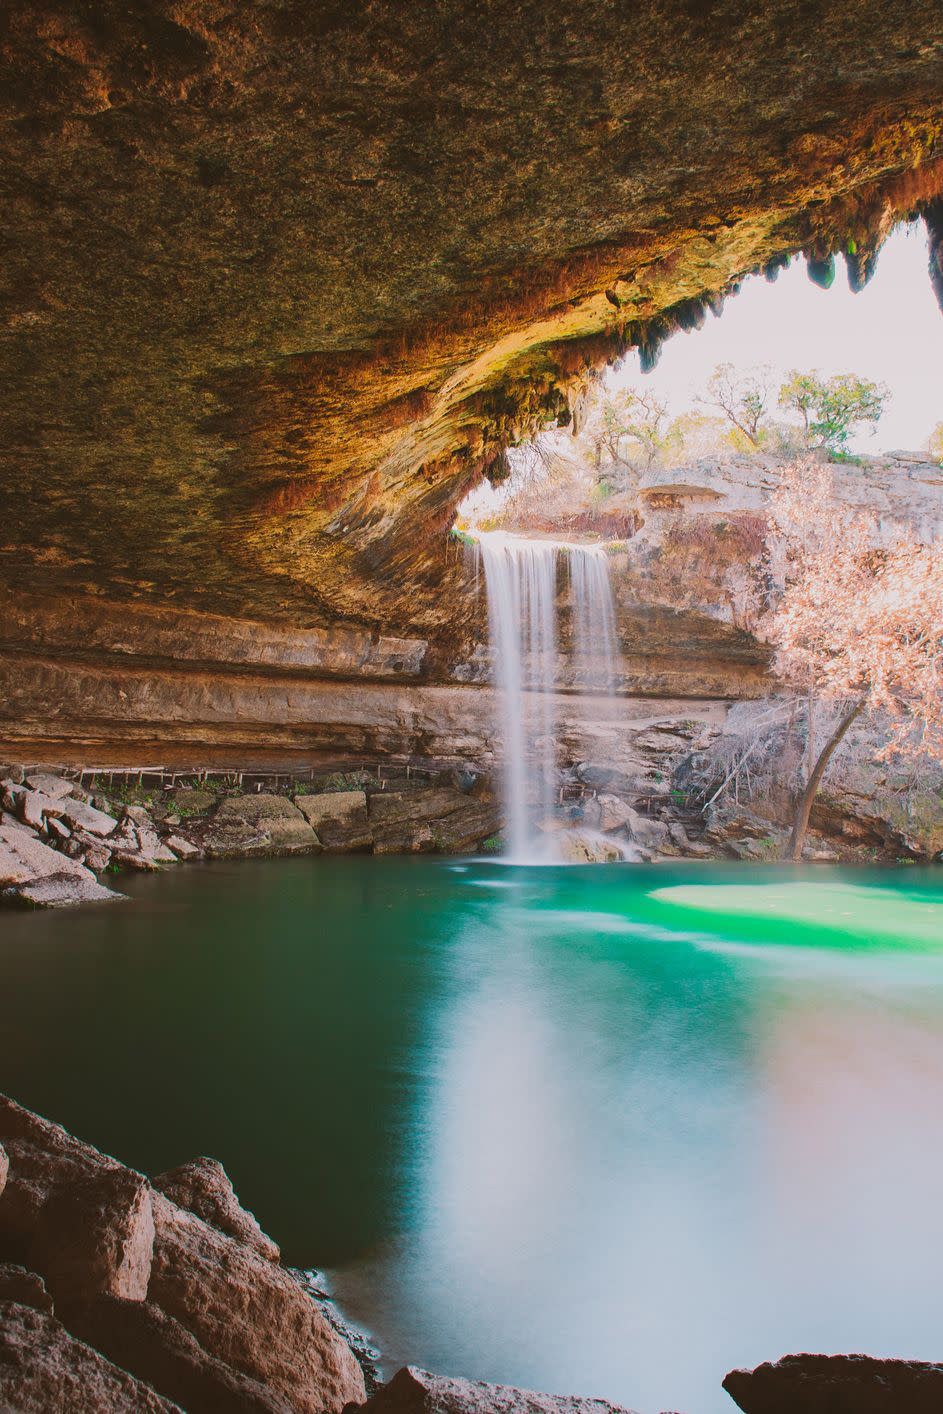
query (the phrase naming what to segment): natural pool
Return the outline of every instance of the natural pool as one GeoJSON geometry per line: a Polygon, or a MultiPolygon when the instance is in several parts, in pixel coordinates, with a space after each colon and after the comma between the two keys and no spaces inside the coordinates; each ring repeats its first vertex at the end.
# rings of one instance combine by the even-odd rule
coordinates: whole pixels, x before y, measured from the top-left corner
{"type": "Polygon", "coordinates": [[[46,915],[0,914],[0,1087],[129,1163],[153,1173],[202,1152],[217,1155],[292,1263],[328,1265],[342,1306],[371,1331],[391,1367],[407,1360],[451,1373],[607,1397],[642,1410],[732,1411],[719,1383],[727,1368],[806,1349],[940,1358],[939,1275],[943,1262],[943,878],[939,871],[804,870],[715,865],[515,869],[496,863],[423,859],[322,858],[208,865],[127,881],[134,903],[46,915]]]}

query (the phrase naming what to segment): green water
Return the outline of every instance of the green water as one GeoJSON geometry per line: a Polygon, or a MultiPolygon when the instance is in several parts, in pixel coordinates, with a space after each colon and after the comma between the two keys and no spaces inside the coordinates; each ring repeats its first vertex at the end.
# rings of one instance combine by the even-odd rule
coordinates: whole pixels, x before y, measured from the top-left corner
{"type": "Polygon", "coordinates": [[[201,1152],[217,1155],[292,1263],[328,1265],[340,1304],[371,1331],[391,1367],[408,1360],[451,1373],[608,1397],[642,1410],[714,1414],[734,1408],[718,1386],[727,1368],[810,1348],[942,1358],[938,1278],[943,1262],[943,881],[939,872],[816,871],[720,865],[514,869],[495,863],[325,858],[206,866],[130,880],[134,903],[47,915],[0,914],[0,1087],[133,1165],[153,1173],[201,1152]]]}

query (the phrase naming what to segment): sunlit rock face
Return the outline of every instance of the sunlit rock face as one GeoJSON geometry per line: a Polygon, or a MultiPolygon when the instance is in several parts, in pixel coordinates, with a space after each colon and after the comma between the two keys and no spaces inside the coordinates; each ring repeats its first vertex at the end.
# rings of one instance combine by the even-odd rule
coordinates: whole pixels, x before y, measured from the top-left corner
{"type": "Polygon", "coordinates": [[[407,7],[384,0],[367,7],[280,0],[262,7],[108,1],[89,10],[54,1],[9,6],[2,53],[5,262],[0,562],[6,582],[52,594],[82,590],[312,628],[349,620],[386,636],[434,639],[456,576],[440,535],[464,489],[500,465],[503,447],[540,417],[566,416],[587,369],[634,342],[650,359],[665,332],[703,317],[700,301],[787,249],[868,251],[894,217],[939,195],[942,107],[938,5],[921,0],[885,7],[653,3],[631,6],[600,0],[572,9],[519,0],[407,7]]]}

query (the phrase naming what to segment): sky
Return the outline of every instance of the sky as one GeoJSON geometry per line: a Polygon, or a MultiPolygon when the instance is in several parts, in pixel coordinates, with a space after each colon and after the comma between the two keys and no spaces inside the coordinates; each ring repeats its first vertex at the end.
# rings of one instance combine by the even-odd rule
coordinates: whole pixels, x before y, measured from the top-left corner
{"type": "Polygon", "coordinates": [[[717,363],[730,362],[741,368],[769,364],[777,376],[795,368],[828,374],[853,372],[887,384],[893,394],[873,437],[867,432],[852,439],[853,450],[864,452],[923,448],[932,429],[943,420],[943,317],[931,291],[925,230],[921,222],[898,228],[885,243],[872,282],[857,296],[848,290],[843,261],[839,258],[834,286],[825,292],[808,279],[803,258],[795,258],[774,284],[759,276],[746,280],[738,296],[727,302],[719,320],[709,316],[703,330],[675,334],[662,348],[660,361],[652,374],[642,375],[634,352],[609,377],[613,386],[640,386],[667,398],[676,413],[691,407],[717,363]]]}

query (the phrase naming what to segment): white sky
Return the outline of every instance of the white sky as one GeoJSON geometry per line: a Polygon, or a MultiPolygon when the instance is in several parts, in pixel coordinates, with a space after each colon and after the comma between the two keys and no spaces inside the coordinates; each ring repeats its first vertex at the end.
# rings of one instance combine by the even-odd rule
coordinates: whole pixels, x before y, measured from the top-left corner
{"type": "Polygon", "coordinates": [[[882,249],[875,274],[865,290],[855,296],[848,290],[843,259],[837,257],[836,277],[831,290],[823,291],[807,278],[804,258],[795,258],[774,284],[759,276],[748,279],[717,320],[710,315],[703,330],[676,334],[663,346],[658,367],[649,375],[641,375],[634,351],[609,377],[613,385],[649,388],[668,398],[675,413],[690,407],[718,362],[730,362],[741,368],[770,364],[776,376],[794,368],[827,374],[852,372],[886,383],[893,394],[874,435],[863,433],[851,442],[857,452],[923,448],[933,427],[943,419],[943,319],[930,286],[925,231],[922,222],[895,230],[882,249]]]}

